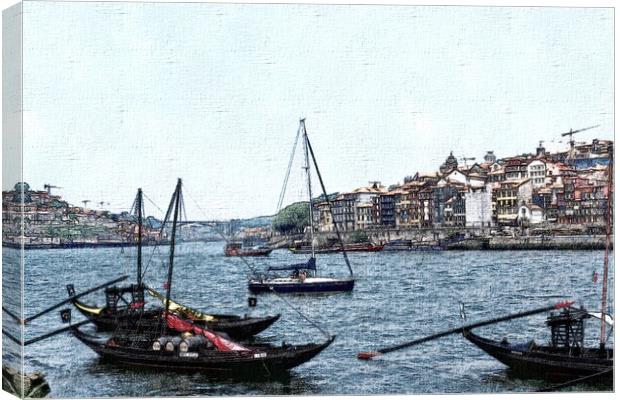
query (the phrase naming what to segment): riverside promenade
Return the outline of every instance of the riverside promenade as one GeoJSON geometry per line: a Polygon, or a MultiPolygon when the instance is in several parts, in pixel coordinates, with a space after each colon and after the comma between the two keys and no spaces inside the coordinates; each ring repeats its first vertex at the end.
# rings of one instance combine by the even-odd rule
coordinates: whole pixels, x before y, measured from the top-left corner
{"type": "MultiPolygon", "coordinates": [[[[424,244],[441,244],[445,250],[592,250],[605,248],[605,235],[600,233],[595,234],[581,233],[530,233],[526,230],[522,232],[515,229],[508,232],[491,229],[465,229],[461,230],[445,229],[405,230],[369,230],[365,232],[369,242],[376,244],[385,244],[391,241],[402,240],[409,240],[413,243],[424,244]]],[[[305,235],[293,235],[289,236],[276,236],[270,241],[270,245],[277,248],[287,248],[300,241],[308,242],[309,238],[305,235]]],[[[333,242],[336,238],[336,234],[332,231],[315,233],[318,243],[333,242]]],[[[345,243],[351,243],[353,232],[341,232],[342,237],[345,243]]],[[[613,234],[611,239],[613,247],[613,234]]]]}

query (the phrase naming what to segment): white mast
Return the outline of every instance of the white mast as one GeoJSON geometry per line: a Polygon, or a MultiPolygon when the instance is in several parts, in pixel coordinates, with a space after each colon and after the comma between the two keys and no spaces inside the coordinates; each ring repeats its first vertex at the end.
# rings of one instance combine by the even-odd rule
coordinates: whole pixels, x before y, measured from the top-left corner
{"type": "Polygon", "coordinates": [[[309,159],[308,142],[307,133],[305,127],[305,119],[302,118],[300,121],[301,129],[303,129],[303,133],[304,141],[303,139],[304,148],[305,164],[304,168],[306,173],[309,201],[309,210],[310,226],[311,248],[311,255],[313,259],[315,256],[314,231],[313,211],[312,202],[312,195],[311,180],[309,159]]]}

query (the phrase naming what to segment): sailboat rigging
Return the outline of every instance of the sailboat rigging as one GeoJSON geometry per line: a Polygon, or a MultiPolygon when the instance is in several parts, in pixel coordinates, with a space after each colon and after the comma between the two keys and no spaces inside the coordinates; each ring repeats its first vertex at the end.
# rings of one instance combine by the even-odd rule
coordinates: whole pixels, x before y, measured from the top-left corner
{"type": "MultiPolygon", "coordinates": [[[[190,320],[199,326],[226,333],[231,337],[239,339],[247,338],[255,335],[266,329],[279,319],[279,315],[259,317],[204,313],[179,304],[169,298],[170,282],[167,283],[167,296],[163,296],[143,283],[142,252],[144,207],[142,189],[138,189],[132,208],[137,218],[137,235],[136,242],[137,246],[136,283],[125,286],[108,286],[105,291],[106,305],[101,307],[85,304],[73,295],[75,291],[73,285],[68,285],[67,289],[73,305],[102,331],[113,331],[117,329],[138,329],[148,331],[152,328],[149,326],[157,322],[163,309],[171,310],[179,316],[190,320]],[[158,307],[146,309],[145,293],[157,300],[162,301],[164,308],[158,307]]],[[[160,233],[161,234],[176,204],[177,199],[173,198],[167,211],[160,233]]],[[[171,239],[176,240],[176,233],[177,227],[173,226],[171,239]]],[[[172,250],[169,263],[174,259],[174,250],[172,250]]],[[[179,195],[178,202],[182,210],[182,199],[179,195]]]]}
{"type": "MultiPolygon", "coordinates": [[[[249,280],[248,287],[252,293],[257,293],[274,291],[281,293],[335,292],[348,292],[353,290],[355,281],[352,268],[337,224],[332,216],[332,223],[340,245],[340,249],[351,276],[339,278],[317,276],[315,240],[315,231],[313,213],[313,204],[310,160],[312,160],[325,200],[328,204],[329,212],[332,213],[332,204],[329,198],[306,130],[305,120],[301,118],[293,149],[293,155],[295,151],[300,133],[302,138],[304,157],[304,167],[308,195],[309,223],[309,230],[311,247],[310,256],[307,262],[268,268],[267,275],[255,276],[249,280]],[[281,276],[277,273],[284,271],[290,272],[289,276],[281,276]]],[[[289,163],[289,169],[285,177],[284,186],[280,195],[278,208],[280,207],[290,171],[291,160],[289,163]]]]}
{"type": "Polygon", "coordinates": [[[179,179],[171,202],[174,206],[165,302],[165,308],[157,318],[157,327],[150,325],[155,330],[146,336],[135,331],[124,331],[119,329],[112,337],[103,341],[96,339],[79,329],[78,324],[71,326],[71,331],[75,337],[92,349],[103,359],[125,366],[201,371],[211,374],[229,374],[270,375],[293,368],[311,359],[332,343],[336,336],[330,336],[323,343],[315,344],[271,346],[273,345],[241,345],[206,327],[199,326],[192,321],[185,320],[174,313],[172,309],[171,293],[177,225],[181,204],[181,180],[179,179]]]}

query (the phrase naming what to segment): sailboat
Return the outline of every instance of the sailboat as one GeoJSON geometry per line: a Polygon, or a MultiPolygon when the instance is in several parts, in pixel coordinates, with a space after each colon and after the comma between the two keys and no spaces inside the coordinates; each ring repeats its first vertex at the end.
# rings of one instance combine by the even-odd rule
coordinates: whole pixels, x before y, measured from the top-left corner
{"type": "MultiPolygon", "coordinates": [[[[334,341],[335,336],[328,336],[326,341],[316,344],[291,345],[284,343],[280,346],[262,345],[241,345],[211,330],[184,319],[172,312],[170,297],[171,293],[177,225],[181,200],[181,180],[179,179],[171,202],[174,206],[164,309],[157,319],[157,324],[151,324],[152,331],[147,334],[141,334],[135,331],[117,332],[109,338],[101,340],[86,333],[79,328],[79,324],[68,326],[74,336],[98,354],[103,360],[125,366],[156,369],[198,371],[209,374],[262,375],[267,376],[296,367],[317,355],[334,341]]],[[[62,315],[65,322],[70,322],[70,312],[62,315]]]]}
{"type": "MultiPolygon", "coordinates": [[[[311,156],[325,199],[328,203],[330,214],[332,209],[332,205],[328,195],[311,145],[308,136],[305,124],[305,119],[301,119],[291,157],[291,161],[297,146],[297,139],[301,133],[302,139],[305,165],[304,166],[309,200],[308,204],[310,225],[309,227],[311,248],[310,257],[307,262],[275,267],[268,267],[266,275],[255,276],[249,280],[248,287],[252,293],[257,293],[274,291],[280,293],[305,293],[328,292],[348,292],[353,290],[355,281],[353,273],[339,229],[332,215],[333,226],[337,236],[343,258],[349,270],[349,276],[339,278],[318,276],[317,272],[315,240],[314,241],[315,231],[313,214],[312,191],[310,168],[310,158],[311,156]],[[284,276],[279,275],[284,272],[288,273],[284,276]]],[[[288,179],[291,162],[289,166],[285,179],[285,186],[288,179]]]]}
{"type": "MultiPolygon", "coordinates": [[[[67,285],[67,290],[73,304],[77,310],[95,324],[100,331],[112,331],[118,329],[136,329],[149,330],[151,325],[155,323],[163,310],[162,306],[146,309],[145,293],[160,301],[166,300],[164,296],[143,283],[142,260],[143,216],[143,191],[139,188],[132,208],[135,212],[137,219],[137,267],[136,283],[124,286],[110,286],[105,289],[106,306],[101,307],[84,303],[76,297],[73,285],[67,285]]],[[[225,333],[233,338],[244,339],[255,335],[266,329],[279,319],[280,315],[260,317],[243,316],[220,314],[209,314],[198,311],[170,300],[169,309],[176,314],[193,322],[199,326],[225,333]]]]}

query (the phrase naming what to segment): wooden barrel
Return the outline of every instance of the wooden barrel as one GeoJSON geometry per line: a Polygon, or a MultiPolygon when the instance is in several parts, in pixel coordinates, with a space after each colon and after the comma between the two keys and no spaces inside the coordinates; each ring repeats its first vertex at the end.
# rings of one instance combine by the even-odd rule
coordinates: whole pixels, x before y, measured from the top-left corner
{"type": "Polygon", "coordinates": [[[207,338],[202,335],[198,335],[196,336],[191,336],[184,339],[180,342],[179,347],[179,351],[183,352],[196,351],[207,342],[207,338]]]}

